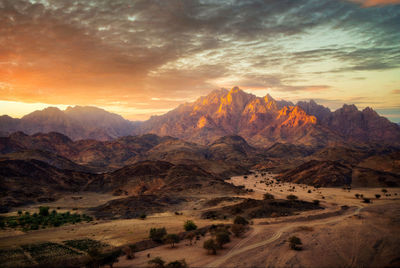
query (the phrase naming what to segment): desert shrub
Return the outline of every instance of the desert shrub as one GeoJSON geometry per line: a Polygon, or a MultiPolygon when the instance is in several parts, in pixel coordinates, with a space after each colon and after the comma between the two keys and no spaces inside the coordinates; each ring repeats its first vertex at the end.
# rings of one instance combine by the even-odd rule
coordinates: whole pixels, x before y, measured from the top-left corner
{"type": "Polygon", "coordinates": [[[185,260],[186,259],[181,259],[183,260],[177,260],[169,263],[164,267],[169,268],[187,268],[188,266],[185,260]]]}
{"type": "Polygon", "coordinates": [[[290,249],[295,250],[301,250],[301,247],[298,246],[302,245],[302,243],[300,239],[301,238],[295,237],[297,236],[293,236],[289,238],[289,245],[290,249]]]}
{"type": "Polygon", "coordinates": [[[363,199],[363,203],[371,203],[371,202],[370,198],[368,198],[364,197],[363,199]]]}
{"type": "Polygon", "coordinates": [[[381,190],[383,193],[387,193],[387,189],[383,189],[381,190]]]}
{"type": "Polygon", "coordinates": [[[106,252],[101,254],[101,260],[100,265],[108,265],[112,268],[114,263],[118,262],[118,259],[121,255],[121,250],[113,250],[115,251],[106,252]]]}
{"type": "Polygon", "coordinates": [[[191,220],[187,220],[184,224],[184,227],[185,231],[192,231],[197,229],[197,225],[191,220]]]}
{"type": "Polygon", "coordinates": [[[175,247],[175,243],[179,243],[180,241],[180,237],[176,234],[168,234],[164,237],[164,241],[167,243],[171,244],[171,248],[174,248],[175,247]]]}
{"type": "Polygon", "coordinates": [[[140,216],[140,220],[141,218],[142,220],[146,219],[147,215],[144,213],[143,212],[140,216]]]}
{"type": "Polygon", "coordinates": [[[156,268],[164,268],[165,261],[160,257],[156,257],[148,261],[148,263],[151,267],[156,268]]]}
{"type": "Polygon", "coordinates": [[[242,177],[245,179],[246,179],[249,177],[247,176],[242,177]]]}
{"type": "Polygon", "coordinates": [[[218,247],[222,249],[224,244],[228,243],[232,240],[230,240],[229,232],[224,231],[220,231],[216,233],[216,242],[218,246],[218,247]]]}
{"type": "Polygon", "coordinates": [[[274,199],[274,195],[273,195],[269,193],[265,193],[263,197],[265,201],[266,200],[269,200],[274,199]]]}
{"type": "Polygon", "coordinates": [[[214,255],[216,254],[216,251],[218,247],[215,241],[213,240],[215,239],[209,239],[204,242],[203,247],[205,249],[210,253],[214,255]]]}
{"type": "Polygon", "coordinates": [[[161,227],[163,228],[151,228],[150,231],[149,238],[156,242],[161,243],[164,237],[167,233],[165,227],[161,227]]]}
{"type": "Polygon", "coordinates": [[[196,235],[195,232],[191,232],[187,233],[185,237],[190,243],[191,246],[192,244],[193,239],[197,236],[196,235]]]}
{"type": "Polygon", "coordinates": [[[360,197],[360,194],[356,193],[355,196],[357,199],[360,197]]]}
{"type": "Polygon", "coordinates": [[[137,246],[133,244],[128,246],[127,246],[122,249],[122,250],[126,256],[127,259],[134,259],[135,257],[135,253],[137,250],[137,246]]]}
{"type": "Polygon", "coordinates": [[[311,190],[308,190],[307,193],[311,193],[311,190]]]}
{"type": "Polygon", "coordinates": [[[299,198],[295,195],[291,194],[287,196],[287,199],[293,201],[298,199],[299,198]]]}
{"type": "Polygon", "coordinates": [[[375,196],[378,200],[381,196],[380,194],[375,194],[375,196]]]}
{"type": "Polygon", "coordinates": [[[234,220],[234,224],[248,225],[247,224],[249,223],[244,217],[240,216],[236,216],[234,220]]]}
{"type": "Polygon", "coordinates": [[[39,215],[42,216],[48,216],[49,214],[49,207],[45,207],[41,206],[39,208],[39,215]]]}
{"type": "Polygon", "coordinates": [[[319,200],[313,200],[313,203],[318,206],[319,206],[320,202],[319,200]]]}
{"type": "Polygon", "coordinates": [[[240,237],[245,231],[245,229],[246,229],[244,225],[240,224],[233,224],[230,229],[232,232],[236,237],[240,237]]]}

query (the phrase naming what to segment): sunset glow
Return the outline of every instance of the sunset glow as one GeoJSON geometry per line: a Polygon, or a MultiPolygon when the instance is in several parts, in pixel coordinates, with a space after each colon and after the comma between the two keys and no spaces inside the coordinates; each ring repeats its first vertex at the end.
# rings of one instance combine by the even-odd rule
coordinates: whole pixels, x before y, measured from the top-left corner
{"type": "Polygon", "coordinates": [[[153,115],[165,113],[183,103],[192,101],[214,89],[238,87],[259,96],[269,93],[276,98],[293,101],[313,99],[334,110],[346,103],[354,103],[360,108],[370,106],[394,122],[400,122],[400,0],[332,0],[266,1],[262,3],[254,1],[138,1],[0,0],[0,114],[20,117],[35,110],[53,106],[64,109],[68,106],[81,105],[97,106],[119,114],[130,120],[144,120],[153,115]]]}

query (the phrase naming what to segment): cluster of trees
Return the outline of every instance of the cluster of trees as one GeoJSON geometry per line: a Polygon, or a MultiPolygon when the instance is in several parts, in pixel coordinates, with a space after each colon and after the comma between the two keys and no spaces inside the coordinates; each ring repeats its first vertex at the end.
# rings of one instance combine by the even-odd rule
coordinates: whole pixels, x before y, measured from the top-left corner
{"type": "Polygon", "coordinates": [[[13,216],[0,218],[0,228],[10,227],[11,228],[16,228],[21,227],[24,231],[31,230],[38,230],[39,228],[54,227],[58,227],[65,224],[70,223],[75,224],[84,221],[89,222],[93,220],[92,217],[84,214],[72,213],[68,212],[62,213],[58,213],[55,209],[51,212],[49,211],[49,207],[40,207],[38,213],[31,214],[27,212],[18,211],[18,216],[13,216]]]}
{"type": "MultiPolygon", "coordinates": [[[[164,226],[161,228],[152,228],[150,229],[149,238],[158,243],[166,243],[171,244],[171,247],[174,248],[176,243],[180,242],[181,238],[179,235],[175,234],[168,234],[164,226]]],[[[183,225],[185,231],[189,232],[186,236],[186,237],[190,242],[191,245],[193,239],[196,235],[193,231],[197,230],[197,226],[192,220],[188,220],[184,223],[184,227],[183,225]]]]}
{"type": "Polygon", "coordinates": [[[238,215],[234,220],[233,224],[229,231],[229,226],[216,226],[210,230],[211,238],[204,242],[203,247],[205,249],[210,253],[215,255],[218,249],[222,249],[224,244],[228,243],[231,241],[230,237],[231,231],[236,237],[240,237],[246,230],[247,226],[250,223],[246,219],[238,215]]]}

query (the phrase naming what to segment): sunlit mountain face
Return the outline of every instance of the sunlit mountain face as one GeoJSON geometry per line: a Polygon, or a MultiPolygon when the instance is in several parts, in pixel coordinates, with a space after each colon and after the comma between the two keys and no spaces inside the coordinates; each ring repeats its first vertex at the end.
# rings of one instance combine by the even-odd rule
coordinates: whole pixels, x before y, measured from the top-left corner
{"type": "MultiPolygon", "coordinates": [[[[263,98],[268,92],[278,100],[307,101],[311,98],[333,110],[340,108],[344,103],[355,104],[362,109],[369,106],[395,123],[400,121],[400,5],[398,0],[360,0],[238,1],[138,1],[0,0],[0,113],[19,118],[32,111],[52,106],[62,109],[75,105],[100,107],[119,114],[130,120],[146,120],[152,115],[163,114],[183,103],[193,101],[215,89],[238,86],[247,92],[263,98]]],[[[204,120],[198,124],[208,123],[204,120]]]]}

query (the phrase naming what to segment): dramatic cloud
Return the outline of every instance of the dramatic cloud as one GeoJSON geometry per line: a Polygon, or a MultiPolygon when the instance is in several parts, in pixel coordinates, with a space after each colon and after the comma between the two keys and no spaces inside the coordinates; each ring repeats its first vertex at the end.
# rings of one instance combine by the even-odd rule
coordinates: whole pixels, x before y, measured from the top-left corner
{"type": "Polygon", "coordinates": [[[112,108],[130,119],[142,118],[174,108],[185,100],[191,100],[216,88],[238,86],[248,89],[272,92],[276,97],[316,97],[325,99],[341,97],[345,99],[362,95],[373,102],[380,97],[380,102],[393,106],[395,101],[387,97],[399,85],[400,55],[400,8],[399,1],[356,0],[352,1],[336,0],[271,0],[257,1],[167,0],[163,1],[149,0],[126,1],[120,0],[82,0],[78,1],[62,0],[0,0],[0,100],[7,101],[44,103],[66,105],[94,105],[112,108]]]}

